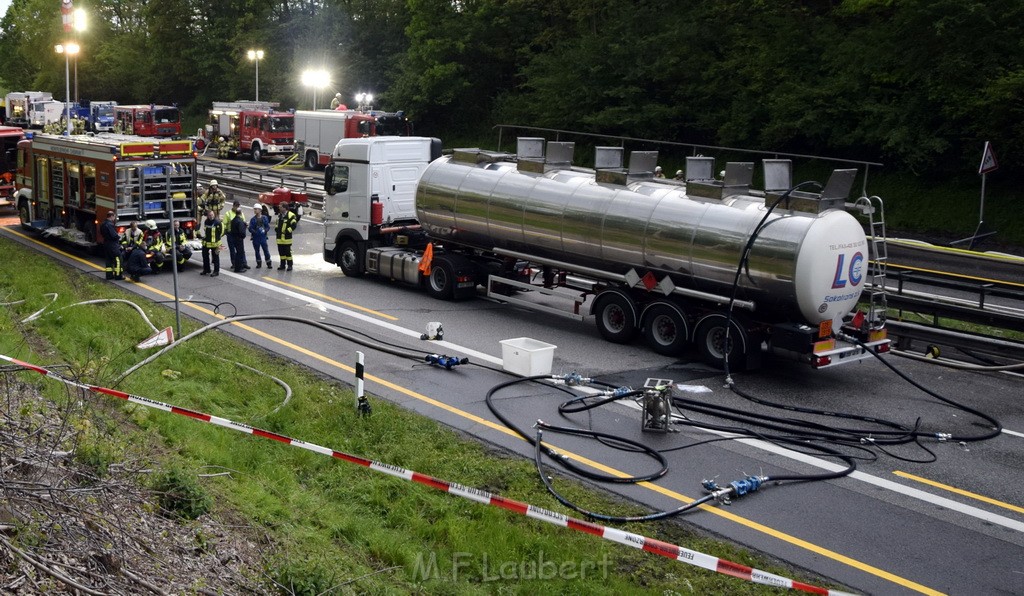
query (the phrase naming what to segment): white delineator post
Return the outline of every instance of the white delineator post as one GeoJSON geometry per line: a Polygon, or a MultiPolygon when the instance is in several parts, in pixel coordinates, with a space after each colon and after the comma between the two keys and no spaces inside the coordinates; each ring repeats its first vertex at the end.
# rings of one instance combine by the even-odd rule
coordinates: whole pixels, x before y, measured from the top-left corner
{"type": "Polygon", "coordinates": [[[364,353],[360,351],[357,351],[357,362],[355,368],[356,386],[355,405],[357,409],[360,402],[360,399],[364,397],[364,353]]]}

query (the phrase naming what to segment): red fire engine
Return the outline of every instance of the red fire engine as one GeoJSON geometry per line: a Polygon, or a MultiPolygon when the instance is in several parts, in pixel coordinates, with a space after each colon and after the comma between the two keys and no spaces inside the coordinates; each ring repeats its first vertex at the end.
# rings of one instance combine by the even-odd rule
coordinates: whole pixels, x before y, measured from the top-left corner
{"type": "Polygon", "coordinates": [[[121,134],[155,137],[179,137],[181,133],[181,112],[176,106],[150,105],[125,105],[114,107],[114,131],[121,134]]]}
{"type": "Polygon", "coordinates": [[[13,200],[15,188],[14,180],[16,171],[16,150],[17,144],[25,135],[21,128],[14,127],[0,126],[0,207],[4,207],[14,205],[13,200]]]}
{"type": "Polygon", "coordinates": [[[126,135],[66,136],[35,134],[18,143],[16,199],[22,227],[58,236],[70,242],[87,247],[96,246],[99,227],[109,211],[116,210],[119,224],[153,219],[160,230],[167,232],[172,217],[186,229],[195,229],[195,175],[196,157],[189,140],[160,140],[126,135]]]}
{"type": "Polygon", "coordinates": [[[294,114],[286,111],[277,111],[279,103],[252,101],[237,101],[235,102],[214,102],[209,114],[209,121],[197,142],[197,148],[201,150],[206,144],[219,143],[222,137],[225,144],[220,151],[229,155],[250,154],[254,162],[260,162],[264,156],[281,156],[291,154],[294,149],[294,114]]]}

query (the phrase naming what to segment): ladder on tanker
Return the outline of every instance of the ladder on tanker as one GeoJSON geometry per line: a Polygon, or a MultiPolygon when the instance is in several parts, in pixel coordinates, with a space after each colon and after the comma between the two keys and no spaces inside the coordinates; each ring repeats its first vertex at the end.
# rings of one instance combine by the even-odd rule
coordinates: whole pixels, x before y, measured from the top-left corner
{"type": "Polygon", "coordinates": [[[857,199],[855,205],[862,213],[868,217],[868,238],[870,254],[869,283],[865,289],[869,296],[869,302],[868,323],[871,328],[881,327],[885,323],[887,310],[886,279],[888,256],[884,215],[884,204],[881,198],[877,196],[867,197],[863,196],[857,199]]]}

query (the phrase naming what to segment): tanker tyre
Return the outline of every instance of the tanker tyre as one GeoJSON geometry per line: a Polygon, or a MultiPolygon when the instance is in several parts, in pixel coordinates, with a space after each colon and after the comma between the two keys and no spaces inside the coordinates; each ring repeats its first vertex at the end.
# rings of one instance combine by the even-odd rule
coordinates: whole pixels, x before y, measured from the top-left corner
{"type": "Polygon", "coordinates": [[[434,259],[431,269],[431,273],[426,280],[426,287],[429,295],[437,299],[446,300],[451,300],[454,298],[455,274],[453,266],[446,260],[442,260],[434,259]]]}
{"type": "Polygon", "coordinates": [[[304,166],[309,170],[314,170],[318,167],[319,163],[319,157],[317,151],[307,151],[305,155],[304,166]]]}
{"type": "Polygon", "coordinates": [[[259,145],[254,144],[252,147],[251,154],[253,162],[258,163],[262,162],[263,154],[261,148],[259,145]]]}
{"type": "Polygon", "coordinates": [[[361,246],[352,240],[344,240],[337,249],[336,260],[346,277],[359,277],[363,275],[364,271],[363,262],[364,252],[361,246]]]}
{"type": "Polygon", "coordinates": [[[593,311],[596,316],[596,321],[599,332],[605,340],[613,343],[624,344],[630,342],[637,334],[637,318],[635,304],[625,295],[615,292],[609,292],[599,297],[595,303],[593,311]]]}
{"type": "Polygon", "coordinates": [[[750,339],[743,327],[735,318],[731,322],[728,342],[726,336],[726,315],[714,314],[706,317],[699,322],[694,333],[694,341],[698,351],[702,358],[707,364],[724,369],[727,356],[730,370],[738,370],[745,361],[750,344],[750,339]]]}
{"type": "Polygon", "coordinates": [[[651,349],[657,353],[670,356],[676,355],[682,351],[688,340],[688,330],[685,316],[679,308],[672,304],[664,302],[660,302],[650,306],[644,316],[643,332],[646,342],[651,349]]]}

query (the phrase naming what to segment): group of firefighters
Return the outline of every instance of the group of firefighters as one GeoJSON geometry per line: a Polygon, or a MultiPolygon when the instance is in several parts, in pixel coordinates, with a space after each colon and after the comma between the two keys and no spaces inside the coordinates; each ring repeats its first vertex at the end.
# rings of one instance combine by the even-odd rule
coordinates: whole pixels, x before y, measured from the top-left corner
{"type": "MultiPolygon", "coordinates": [[[[196,202],[204,218],[195,237],[200,241],[203,260],[203,275],[218,276],[220,269],[221,240],[226,238],[232,269],[235,273],[249,270],[244,245],[245,237],[250,236],[255,253],[256,267],[261,269],[264,258],[268,268],[273,266],[267,242],[271,225],[271,217],[268,208],[257,203],[253,208],[253,215],[247,223],[238,200],[221,218],[226,196],[213,179],[207,189],[196,202]]],[[[137,221],[132,221],[122,234],[118,232],[116,212],[110,211],[100,231],[106,257],[106,279],[125,280],[125,273],[136,283],[141,276],[166,269],[175,254],[179,268],[192,256],[193,249],[188,244],[189,236],[176,219],[166,239],[153,220],[144,221],[142,230],[137,221]]],[[[301,217],[301,207],[279,202],[275,228],[279,259],[279,270],[292,270],[293,259],[291,253],[293,234],[301,217]]]]}
{"type": "Polygon", "coordinates": [[[100,230],[106,257],[106,265],[105,270],[107,279],[124,280],[126,273],[134,281],[138,281],[141,275],[149,274],[162,269],[172,260],[172,255],[176,256],[178,265],[182,266],[192,256],[192,248],[187,244],[188,235],[176,220],[166,239],[153,220],[144,221],[144,230],[137,221],[132,221],[122,234],[118,232],[116,211],[110,211],[100,230]]]}

